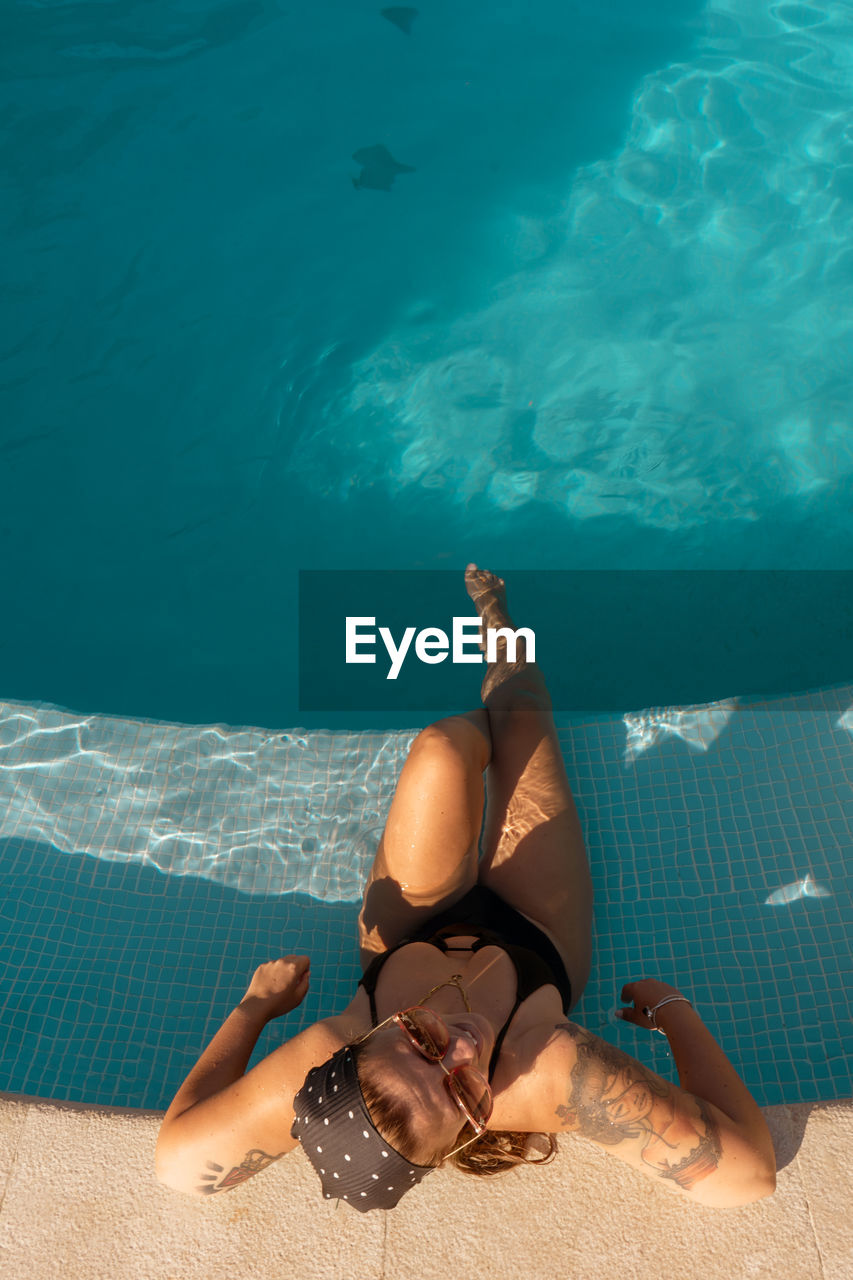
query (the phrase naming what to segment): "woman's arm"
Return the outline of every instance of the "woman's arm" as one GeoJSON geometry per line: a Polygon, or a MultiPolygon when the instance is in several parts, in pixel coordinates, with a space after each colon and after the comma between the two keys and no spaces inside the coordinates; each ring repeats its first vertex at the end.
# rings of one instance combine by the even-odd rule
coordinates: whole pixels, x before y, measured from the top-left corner
{"type": "Polygon", "coordinates": [[[299,1006],[307,993],[310,976],[310,961],[308,956],[287,956],[263,965],[256,970],[246,994],[221,1027],[181,1086],[165,1115],[161,1134],[181,1115],[201,1101],[212,1096],[242,1077],[262,1030],[271,1019],[288,1013],[299,1006]]]}
{"type": "MultiPolygon", "coordinates": [[[[723,1052],[695,1012],[681,1002],[663,1007],[656,1016],[673,1035],[673,1051],[681,1076],[681,1087],[662,1078],[626,1053],[573,1023],[558,1023],[534,1066],[537,1100],[523,1127],[532,1129],[581,1133],[662,1185],[709,1206],[726,1207],[745,1204],[771,1194],[775,1188],[775,1158],[769,1132],[758,1107],[723,1052]]],[[[653,1025],[640,1011],[677,990],[662,983],[645,981],[627,985],[622,998],[636,1000],[636,1009],[621,1010],[623,1018],[649,1028],[653,1025]]]]}
{"type": "Polygon", "coordinates": [[[309,964],[308,957],[288,956],[258,967],[244,998],[226,1019],[182,1085],[166,1113],[156,1144],[156,1168],[158,1179],[173,1189],[198,1197],[233,1188],[281,1157],[296,1144],[289,1131],[293,1118],[292,1102],[309,1069],[323,1061],[340,1046],[333,1019],[314,1024],[259,1062],[246,1076],[245,1069],[265,1023],[298,1007],[308,990],[309,964]]]}
{"type": "MultiPolygon", "coordinates": [[[[666,1034],[677,1069],[681,1088],[717,1107],[746,1134],[772,1170],[775,1188],[775,1154],[770,1133],[761,1111],[727,1056],[690,1003],[679,1000],[667,1003],[654,1014],[655,1023],[666,1034]]],[[[646,980],[624,986],[621,1000],[634,1002],[634,1008],[617,1011],[619,1017],[649,1029],[653,1022],[642,1012],[645,1007],[653,1008],[657,1003],[681,992],[665,983],[654,980],[646,980]]]]}

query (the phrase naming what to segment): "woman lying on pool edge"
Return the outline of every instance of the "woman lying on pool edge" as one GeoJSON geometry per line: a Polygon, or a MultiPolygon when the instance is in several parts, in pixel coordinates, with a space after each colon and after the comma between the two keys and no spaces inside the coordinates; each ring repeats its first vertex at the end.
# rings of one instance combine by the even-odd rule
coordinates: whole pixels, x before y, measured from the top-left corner
{"type": "MultiPolygon", "coordinates": [[[[681,1084],[670,1083],[567,1018],[589,977],[592,895],[587,858],[541,672],[534,663],[507,662],[505,646],[482,683],[483,708],[439,721],[416,736],[403,768],[367,884],[358,924],[364,974],[348,1008],[305,1029],[245,1073],[249,1058],[265,1023],[298,1007],[308,990],[309,958],[291,955],[259,966],[246,993],[192,1070],[166,1113],[157,1144],[157,1177],[176,1190],[200,1197],[238,1185],[301,1142],[328,1198],[339,1197],[360,1210],[390,1207],[445,1159],[470,1173],[489,1174],[533,1161],[554,1153],[554,1132],[581,1133],[661,1184],[699,1203],[719,1207],[745,1204],[773,1193],[776,1157],[762,1112],[696,1011],[676,988],[650,978],[626,985],[624,1019],[667,1034],[681,1084]],[[487,770],[488,799],[480,849],[487,770]]],[[[465,582],[485,627],[510,626],[501,579],[469,565],[465,582]]]]}

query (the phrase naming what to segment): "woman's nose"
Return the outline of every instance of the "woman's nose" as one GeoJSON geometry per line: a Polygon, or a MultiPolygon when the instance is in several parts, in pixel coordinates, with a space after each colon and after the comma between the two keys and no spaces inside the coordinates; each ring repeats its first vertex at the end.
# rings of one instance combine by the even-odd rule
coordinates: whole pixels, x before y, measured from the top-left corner
{"type": "Polygon", "coordinates": [[[451,1041],[444,1059],[445,1065],[450,1066],[470,1065],[477,1057],[477,1049],[470,1036],[460,1031],[451,1035],[451,1041]]]}

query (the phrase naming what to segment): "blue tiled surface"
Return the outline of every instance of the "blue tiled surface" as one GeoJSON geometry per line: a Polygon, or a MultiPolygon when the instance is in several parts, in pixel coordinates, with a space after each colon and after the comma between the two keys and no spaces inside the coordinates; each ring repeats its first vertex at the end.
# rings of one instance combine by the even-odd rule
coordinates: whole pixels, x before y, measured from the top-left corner
{"type": "MultiPolygon", "coordinates": [[[[411,734],[296,735],[303,767],[281,775],[266,731],[217,726],[221,762],[233,761],[238,742],[257,794],[261,848],[234,845],[212,860],[160,870],[145,854],[143,835],[172,822],[179,802],[184,836],[193,831],[207,850],[221,824],[205,753],[186,746],[208,741],[210,729],[86,717],[87,750],[57,756],[59,709],[29,708],[29,721],[51,721],[52,732],[21,736],[22,706],[1,705],[0,776],[4,790],[0,850],[2,957],[2,1071],[7,1091],[109,1104],[163,1107],[244,987],[256,963],[290,951],[311,953],[313,987],[305,1007],[266,1030],[258,1052],[267,1052],[293,1030],[346,1004],[358,975],[355,941],[358,887],[366,874],[378,829],[411,734]],[[115,827],[95,820],[99,804],[114,803],[106,764],[130,738],[149,763],[154,745],[173,761],[180,740],[197,773],[184,764],[184,787],[151,823],[147,795],[126,816],[138,824],[124,853],[110,840],[115,827]],[[326,840],[349,879],[326,858],[327,898],[287,889],[287,849],[310,856],[326,840]],[[338,846],[326,810],[304,802],[312,793],[307,762],[341,818],[338,846]],[[68,846],[69,805],[87,836],[87,853],[68,846]],[[53,763],[46,770],[38,753],[48,741],[53,763]],[[94,773],[80,770],[93,753],[101,762],[94,773]]],[[[686,990],[762,1104],[844,1097],[851,1092],[853,877],[850,870],[853,690],[837,689],[775,704],[727,704],[560,725],[561,742],[587,841],[596,896],[594,971],[575,1018],[673,1079],[675,1071],[664,1039],[615,1022],[611,1015],[625,981],[656,975],[686,990]]],[[[237,774],[220,782],[222,806],[245,791],[237,774]]]]}

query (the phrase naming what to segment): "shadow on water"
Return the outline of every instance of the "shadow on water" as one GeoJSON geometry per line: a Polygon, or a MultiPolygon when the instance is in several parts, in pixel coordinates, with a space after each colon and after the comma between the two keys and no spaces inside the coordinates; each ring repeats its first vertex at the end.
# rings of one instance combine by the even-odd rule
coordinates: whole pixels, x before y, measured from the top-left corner
{"type": "Polygon", "coordinates": [[[302,1008],[264,1030],[258,1052],[261,1056],[310,1023],[339,1010],[348,1002],[360,974],[356,942],[357,903],[324,903],[304,895],[245,895],[203,879],[166,875],[135,862],[118,864],[87,856],[60,853],[48,846],[8,840],[0,843],[0,953],[3,957],[4,1088],[13,1092],[109,1105],[165,1108],[209,1038],[244,993],[256,965],[285,954],[310,954],[314,962],[312,989],[302,1008]]]}

